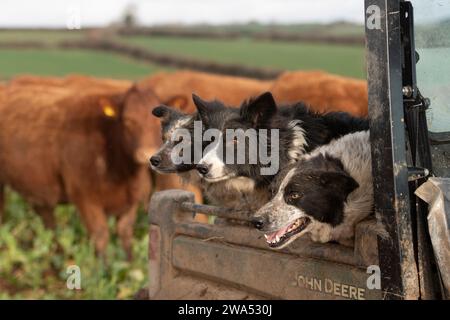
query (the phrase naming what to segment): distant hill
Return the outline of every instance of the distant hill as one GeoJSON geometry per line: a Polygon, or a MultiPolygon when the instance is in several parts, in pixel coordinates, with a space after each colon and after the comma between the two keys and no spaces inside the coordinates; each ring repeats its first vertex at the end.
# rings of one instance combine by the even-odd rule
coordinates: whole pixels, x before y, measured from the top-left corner
{"type": "Polygon", "coordinates": [[[255,22],[245,24],[213,25],[206,24],[188,25],[161,25],[149,27],[122,28],[119,32],[126,35],[171,36],[181,37],[226,39],[235,38],[248,37],[262,40],[283,41],[292,41],[315,42],[364,45],[364,29],[363,25],[354,24],[346,22],[337,22],[330,24],[263,24],[255,22]]]}
{"type": "Polygon", "coordinates": [[[314,23],[304,24],[264,24],[256,22],[252,22],[244,24],[211,25],[207,24],[187,25],[163,25],[147,28],[150,29],[162,29],[194,31],[227,32],[238,32],[244,35],[250,35],[263,32],[273,32],[302,33],[318,33],[324,35],[341,35],[345,36],[354,35],[364,35],[364,26],[343,21],[327,24],[318,24],[314,23]]]}

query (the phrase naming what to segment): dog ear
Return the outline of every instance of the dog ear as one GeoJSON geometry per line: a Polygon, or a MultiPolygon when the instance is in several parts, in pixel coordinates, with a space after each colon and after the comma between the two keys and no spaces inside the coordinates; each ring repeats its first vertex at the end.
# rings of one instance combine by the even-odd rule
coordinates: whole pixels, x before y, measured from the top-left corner
{"type": "Polygon", "coordinates": [[[152,110],[152,114],[156,117],[157,117],[161,119],[161,123],[164,125],[174,120],[186,114],[180,112],[176,109],[173,108],[165,105],[159,105],[152,110]]]}
{"type": "Polygon", "coordinates": [[[322,185],[331,187],[339,192],[343,192],[346,196],[360,186],[350,175],[343,171],[341,172],[335,171],[327,171],[320,174],[320,182],[322,185]]]}
{"type": "Polygon", "coordinates": [[[270,92],[265,92],[256,98],[250,101],[242,106],[240,112],[241,117],[246,121],[252,124],[252,127],[258,128],[259,127],[265,127],[270,119],[275,114],[277,109],[275,100],[270,92]]]}
{"type": "Polygon", "coordinates": [[[193,101],[196,106],[199,116],[202,122],[206,125],[208,122],[210,110],[209,106],[207,101],[205,101],[195,94],[192,94],[193,101]]]}

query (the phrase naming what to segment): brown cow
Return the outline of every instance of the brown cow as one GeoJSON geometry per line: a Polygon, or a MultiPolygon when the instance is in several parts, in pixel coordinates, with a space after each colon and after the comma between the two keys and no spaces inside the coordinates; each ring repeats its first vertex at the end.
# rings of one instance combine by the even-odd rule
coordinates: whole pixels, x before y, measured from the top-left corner
{"type": "Polygon", "coordinates": [[[150,185],[148,159],[160,142],[160,136],[152,129],[158,126],[157,120],[151,116],[151,109],[160,102],[150,90],[143,91],[136,86],[121,94],[85,94],[69,93],[67,89],[49,87],[45,93],[29,92],[30,86],[25,86],[21,91],[16,85],[6,89],[6,100],[0,106],[0,186],[9,185],[31,203],[35,209],[43,218],[45,226],[54,227],[53,209],[57,204],[71,202],[77,207],[98,252],[103,254],[109,239],[107,215],[113,215],[118,218],[117,231],[126,252],[131,258],[131,240],[138,205],[149,193],[150,185]]]}
{"type": "Polygon", "coordinates": [[[280,103],[293,103],[298,101],[302,101],[309,105],[317,111],[322,113],[334,111],[344,111],[356,116],[367,116],[368,108],[368,102],[367,83],[366,81],[335,75],[320,71],[297,71],[295,72],[286,72],[276,79],[275,83],[270,90],[275,98],[280,103]]]}
{"type": "MultiPolygon", "coordinates": [[[[79,91],[84,94],[97,93],[105,93],[109,94],[116,93],[123,93],[132,86],[132,82],[125,80],[119,80],[100,78],[74,74],[64,77],[46,77],[30,75],[24,75],[16,77],[10,82],[9,86],[22,90],[26,85],[27,89],[38,93],[38,98],[41,90],[45,92],[48,88],[52,88],[52,93],[57,88],[63,91],[70,90],[70,95],[78,94],[79,91]]],[[[202,195],[200,190],[194,186],[181,183],[179,177],[173,174],[163,176],[152,171],[152,179],[154,192],[169,189],[185,189],[195,193],[195,198],[198,203],[202,203],[202,195]]],[[[170,104],[175,101],[176,102],[181,95],[174,91],[168,100],[160,100],[161,103],[170,104]]],[[[155,136],[160,136],[159,122],[153,123],[149,129],[153,131],[155,136]]],[[[44,95],[44,99],[54,99],[60,96],[44,95]]],[[[198,216],[197,220],[203,222],[207,222],[206,217],[198,216]]],[[[154,147],[156,151],[160,145],[160,140],[156,140],[154,147]]],[[[143,83],[138,86],[143,89],[143,83]]],[[[154,92],[150,86],[148,89],[154,92]]]]}
{"type": "MultiPolygon", "coordinates": [[[[45,77],[30,75],[24,75],[16,77],[9,84],[21,88],[32,85],[32,90],[37,90],[37,87],[42,87],[42,90],[46,90],[48,87],[65,89],[69,89],[73,92],[82,91],[83,94],[90,93],[119,93],[124,92],[132,86],[132,81],[103,78],[98,78],[82,75],[75,74],[64,77],[45,77]]],[[[170,189],[185,189],[194,193],[195,197],[197,203],[202,203],[203,199],[201,191],[196,187],[182,183],[177,175],[173,174],[167,175],[162,175],[152,171],[152,181],[154,191],[160,191],[170,189]]],[[[160,100],[161,103],[168,104],[178,101],[179,94],[175,93],[167,100],[160,100]]],[[[207,222],[207,218],[202,215],[198,215],[195,219],[201,222],[207,222]]],[[[159,123],[157,126],[152,126],[155,135],[160,135],[159,123]]],[[[159,148],[160,140],[155,144],[154,148],[159,148]]],[[[154,92],[151,87],[148,89],[154,92]]],[[[143,88],[142,84],[138,85],[143,88]]]]}
{"type": "Polygon", "coordinates": [[[3,93],[6,89],[6,84],[2,83],[0,83],[0,105],[4,99],[5,95],[3,93]]]}
{"type": "Polygon", "coordinates": [[[185,112],[190,113],[196,111],[190,95],[194,92],[208,100],[218,99],[229,105],[238,105],[244,100],[252,96],[256,96],[266,91],[271,91],[279,103],[291,103],[302,101],[319,112],[345,111],[357,116],[366,116],[368,103],[367,90],[367,85],[366,81],[331,74],[321,71],[303,71],[285,72],[274,81],[263,81],[240,77],[224,76],[192,71],[180,71],[171,73],[162,72],[141,81],[143,86],[152,88],[164,104],[175,106],[185,112]]]}
{"type": "Polygon", "coordinates": [[[152,89],[164,104],[176,107],[187,113],[193,113],[196,109],[192,99],[192,93],[195,93],[207,100],[218,99],[229,105],[239,105],[242,101],[267,91],[273,85],[273,81],[263,81],[240,77],[225,76],[185,70],[171,73],[162,72],[141,81],[141,85],[152,89]]]}

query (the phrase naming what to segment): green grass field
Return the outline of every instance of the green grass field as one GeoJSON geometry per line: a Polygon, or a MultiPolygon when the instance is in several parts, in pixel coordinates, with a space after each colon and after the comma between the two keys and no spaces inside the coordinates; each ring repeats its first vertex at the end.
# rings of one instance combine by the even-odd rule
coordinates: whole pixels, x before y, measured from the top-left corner
{"type": "MultiPolygon", "coordinates": [[[[136,36],[116,38],[125,43],[142,46],[156,52],[190,57],[198,59],[226,63],[234,63],[257,67],[267,67],[290,70],[304,70],[319,69],[338,74],[361,78],[365,78],[364,47],[360,46],[258,41],[245,38],[230,40],[197,39],[170,37],[147,37],[136,36]]],[[[73,50],[68,51],[50,50],[18,50],[0,49],[0,79],[6,79],[21,73],[29,73],[41,75],[53,75],[58,76],[70,73],[83,73],[95,76],[135,79],[164,68],[128,59],[118,55],[101,52],[73,50]]],[[[82,31],[42,31],[25,30],[21,31],[5,30],[0,30],[0,42],[13,41],[42,41],[51,44],[61,40],[80,40],[87,34],[82,31]]],[[[328,27],[322,27],[327,35],[332,31],[341,34],[346,34],[356,32],[355,26],[341,25],[333,31],[328,27]]],[[[315,24],[299,26],[283,26],[283,30],[315,30],[320,33],[321,28],[315,24]]],[[[245,28],[258,30],[263,27],[250,25],[245,28]]]]}
{"type": "Polygon", "coordinates": [[[112,239],[107,249],[106,262],[96,257],[93,246],[89,239],[77,213],[73,206],[59,206],[56,211],[57,229],[53,231],[45,229],[40,218],[34,213],[26,202],[15,193],[7,191],[6,222],[0,225],[0,299],[125,299],[130,298],[147,283],[147,249],[148,237],[146,214],[141,211],[136,225],[133,246],[134,260],[130,262],[126,261],[125,255],[114,232],[114,221],[110,219],[110,228],[112,239]],[[81,290],[69,290],[66,285],[68,275],[66,271],[69,265],[76,265],[80,267],[81,275],[81,290]]]}
{"type": "Polygon", "coordinates": [[[62,31],[44,30],[0,30],[0,42],[5,41],[36,41],[48,43],[54,43],[61,40],[78,40],[82,39],[85,35],[85,31],[73,30],[62,31]]]}
{"type": "Polygon", "coordinates": [[[335,45],[282,42],[254,41],[250,39],[226,40],[196,39],[168,37],[128,37],[122,41],[147,48],[157,52],[190,57],[225,63],[237,63],[251,66],[279,68],[289,70],[304,70],[319,69],[338,74],[361,78],[365,78],[364,47],[335,45]]]}
{"type": "Polygon", "coordinates": [[[135,61],[129,58],[114,54],[110,54],[102,52],[75,50],[66,51],[56,50],[20,50],[0,49],[0,79],[9,79],[15,75],[25,73],[29,74],[62,76],[72,73],[77,73],[86,74],[94,76],[105,77],[129,79],[137,79],[148,75],[163,68],[152,65],[135,61]]]}
{"type": "Polygon", "coordinates": [[[256,22],[251,22],[249,23],[239,24],[213,25],[202,24],[190,25],[177,25],[161,26],[155,27],[155,29],[162,30],[168,30],[172,31],[178,29],[182,31],[195,32],[225,33],[228,32],[238,33],[244,35],[250,35],[260,33],[274,32],[279,33],[312,34],[318,34],[328,36],[364,36],[365,30],[363,24],[356,24],[345,22],[339,22],[328,24],[311,23],[291,24],[263,24],[256,22]]]}

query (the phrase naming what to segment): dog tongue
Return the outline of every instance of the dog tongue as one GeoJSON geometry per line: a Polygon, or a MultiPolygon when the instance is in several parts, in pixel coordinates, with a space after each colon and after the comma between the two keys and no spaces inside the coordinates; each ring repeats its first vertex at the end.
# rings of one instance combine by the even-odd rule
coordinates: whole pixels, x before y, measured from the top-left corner
{"type": "Polygon", "coordinates": [[[273,242],[277,236],[281,238],[281,236],[285,234],[290,226],[290,225],[287,226],[273,233],[269,234],[267,234],[267,242],[273,242]]]}

